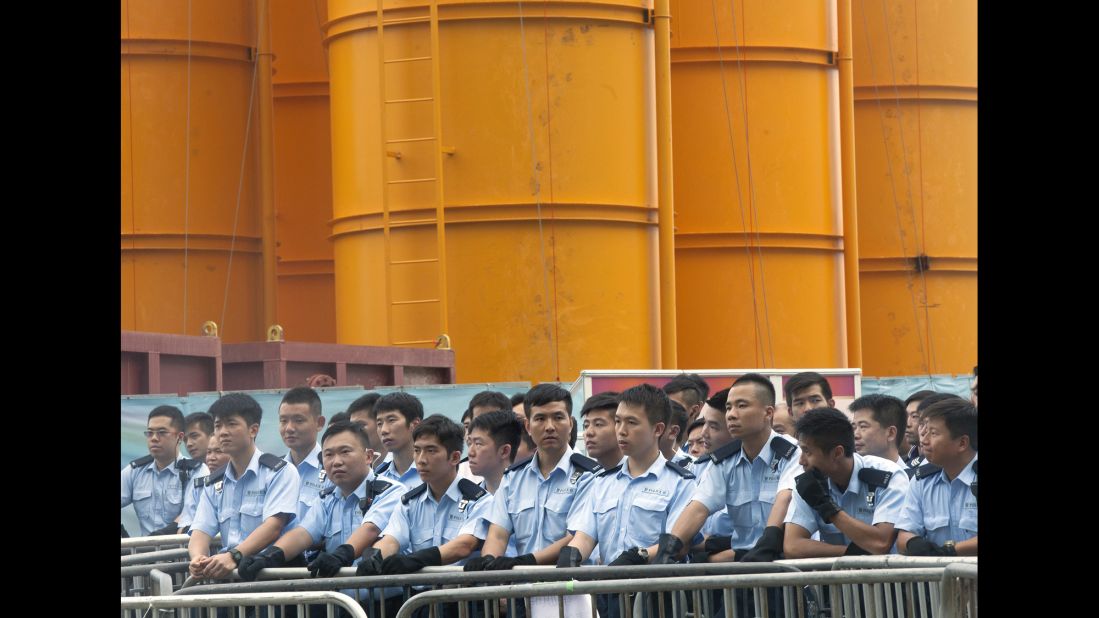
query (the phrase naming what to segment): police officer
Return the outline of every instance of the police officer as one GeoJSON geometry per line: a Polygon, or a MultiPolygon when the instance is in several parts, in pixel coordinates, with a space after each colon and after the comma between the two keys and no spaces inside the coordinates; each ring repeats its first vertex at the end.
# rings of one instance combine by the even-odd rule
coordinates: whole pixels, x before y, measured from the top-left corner
{"type": "Polygon", "coordinates": [[[244,557],[238,568],[239,576],[246,581],[253,581],[261,569],[282,567],[314,544],[323,541],[325,550],[307,566],[314,576],[334,577],[341,567],[350,566],[361,552],[348,543],[349,537],[361,526],[366,529],[372,544],[388,521],[407,488],[396,482],[377,479],[370,465],[373,459],[365,427],[360,423],[342,421],[329,425],[322,438],[325,473],[334,485],[321,491],[321,501],[307,512],[304,518],[270,547],[255,555],[244,557]]]}
{"type": "Polygon", "coordinates": [[[242,393],[231,393],[219,398],[208,410],[215,420],[215,434],[230,460],[223,470],[207,478],[189,534],[190,574],[195,577],[212,578],[227,578],[245,556],[255,554],[274,542],[288,523],[295,517],[300,485],[297,470],[280,457],[259,451],[255,444],[263,410],[252,397],[242,393]],[[221,554],[209,556],[211,539],[221,533],[221,554]]]}
{"type": "Polygon", "coordinates": [[[413,395],[403,392],[393,392],[380,397],[373,408],[378,433],[382,443],[388,451],[385,461],[375,469],[379,476],[386,479],[398,481],[408,487],[414,488],[422,482],[418,473],[413,451],[413,431],[423,418],[424,411],[421,401],[413,395]]]}
{"type": "MultiPolygon", "coordinates": [[[[832,557],[846,555],[885,554],[890,552],[896,536],[894,525],[898,520],[908,487],[908,478],[896,462],[870,455],[864,457],[854,451],[855,436],[850,420],[841,412],[830,407],[806,411],[796,423],[801,454],[800,461],[806,471],[796,478],[796,492],[786,518],[784,549],[785,558],[832,557]],[[820,533],[820,541],[810,539],[815,531],[820,533]]],[[[898,417],[901,402],[897,399],[898,417]]]]}
{"type": "MultiPolygon", "coordinates": [[[[208,473],[200,476],[196,475],[191,481],[189,486],[185,491],[190,492],[189,503],[185,507],[178,520],[179,531],[182,535],[188,531],[196,513],[199,500],[204,489],[208,473]]],[[[216,474],[222,470],[229,460],[222,450],[218,439],[212,429],[213,421],[211,416],[210,424],[211,428],[211,434],[207,440],[205,463],[210,474],[216,474]]]]}
{"type": "Polygon", "coordinates": [[[952,556],[977,555],[978,511],[977,506],[978,498],[977,409],[969,402],[955,396],[930,405],[922,413],[925,430],[922,435],[922,449],[929,462],[920,467],[914,475],[901,517],[895,526],[900,530],[896,545],[903,554],[914,555],[952,556]]]}
{"type": "Polygon", "coordinates": [[[574,452],[568,443],[572,402],[570,393],[558,385],[540,384],[526,394],[524,405],[531,435],[537,446],[537,451],[531,459],[517,463],[508,469],[494,498],[490,515],[488,535],[480,556],[472,559],[465,565],[465,570],[505,570],[518,565],[553,564],[557,559],[560,550],[571,538],[566,531],[567,520],[581,500],[595,473],[602,469],[596,461],[574,452]],[[517,556],[505,557],[505,551],[510,539],[514,539],[517,556]]]}
{"type": "Polygon", "coordinates": [[[186,490],[192,477],[208,474],[203,462],[180,457],[179,448],[184,436],[182,412],[176,407],[163,405],[155,407],[149,414],[145,433],[149,454],[130,462],[121,472],[121,509],[132,503],[137,515],[142,536],[169,534],[175,534],[178,527],[176,520],[190,501],[186,490]]]}
{"type": "Polygon", "coordinates": [[[857,398],[848,408],[853,417],[855,445],[856,452],[863,456],[872,455],[894,462],[903,469],[909,466],[900,454],[900,448],[904,440],[906,424],[906,414],[903,401],[895,397],[882,394],[871,394],[857,398]]]}
{"type": "MultiPolygon", "coordinates": [[[[692,461],[689,468],[696,477],[696,486],[704,475],[705,470],[713,461],[712,455],[733,440],[727,428],[724,411],[730,389],[722,389],[707,401],[698,420],[704,422],[700,438],[704,444],[705,454],[692,461]]],[[[700,547],[695,547],[691,557],[691,562],[726,562],[734,560],[735,554],[731,550],[732,524],[727,510],[721,509],[708,516],[701,530],[706,542],[700,547]]]]}
{"type": "Polygon", "coordinates": [[[284,395],[278,409],[279,433],[284,443],[290,450],[282,459],[296,467],[300,481],[297,514],[298,520],[303,519],[312,505],[319,501],[319,495],[322,490],[333,485],[327,479],[320,461],[321,448],[317,441],[317,436],[325,424],[320,397],[311,387],[295,387],[287,391],[284,395]]]}

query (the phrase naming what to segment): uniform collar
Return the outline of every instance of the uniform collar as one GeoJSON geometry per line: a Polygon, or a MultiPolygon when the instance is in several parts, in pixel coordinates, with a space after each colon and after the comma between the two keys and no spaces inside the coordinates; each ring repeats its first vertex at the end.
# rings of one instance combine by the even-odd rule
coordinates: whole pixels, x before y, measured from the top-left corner
{"type": "MultiPolygon", "coordinates": [[[[774,452],[771,446],[772,441],[775,437],[780,435],[772,429],[764,445],[756,459],[764,462],[769,466],[774,456],[774,452]]],[[[736,455],[736,459],[734,465],[739,465],[741,461],[751,466],[751,464],[742,448],[736,455]]]]}
{"type": "MultiPolygon", "coordinates": [[[[862,482],[859,478],[859,471],[865,467],[865,459],[857,453],[852,453],[853,457],[853,465],[850,479],[847,487],[845,493],[851,493],[857,496],[861,489],[862,482]]],[[[829,482],[832,487],[836,486],[829,478],[829,482]]]]}
{"type": "MultiPolygon", "coordinates": [[[[319,443],[315,443],[314,447],[302,462],[297,466],[304,465],[308,465],[315,469],[319,469],[319,461],[318,457],[322,451],[319,443]]],[[[288,464],[295,465],[292,458],[292,451],[289,451],[283,458],[288,464]]]]}
{"type": "Polygon", "coordinates": [[[957,477],[966,485],[970,487],[975,479],[975,475],[973,471],[973,466],[977,460],[977,453],[975,453],[973,458],[962,471],[957,477]]]}
{"type": "Polygon", "coordinates": [[[353,495],[357,499],[365,498],[367,485],[373,481],[373,473],[371,472],[357,488],[353,491],[351,495],[345,497],[342,495],[342,491],[337,487],[336,491],[339,492],[340,498],[345,500],[353,495]]]}
{"type": "Polygon", "coordinates": [[[225,477],[234,481],[239,481],[250,471],[254,473],[257,477],[259,470],[259,457],[263,454],[257,447],[244,473],[239,477],[234,477],[232,463],[231,461],[226,464],[225,471],[225,477]]]}
{"type": "MultiPolygon", "coordinates": [[[[574,452],[572,448],[567,446],[565,451],[557,463],[554,468],[546,478],[547,481],[553,475],[556,470],[561,470],[562,474],[568,476],[568,468],[570,464],[570,458],[574,452]]],[[[536,452],[530,466],[537,474],[541,475],[540,462],[540,453],[536,452]]]]}
{"type": "Polygon", "coordinates": [[[658,477],[661,471],[666,465],[667,459],[658,451],[656,458],[646,471],[637,477],[629,477],[628,456],[623,458],[619,465],[621,466],[617,474],[619,476],[624,475],[630,478],[644,478],[650,475],[658,477]]]}
{"type": "MultiPolygon", "coordinates": [[[[461,501],[463,497],[461,492],[458,487],[459,482],[463,479],[461,476],[456,475],[452,482],[444,494],[444,496],[450,498],[453,502],[457,503],[461,501]]],[[[425,493],[430,497],[431,492],[429,487],[425,493]]]]}

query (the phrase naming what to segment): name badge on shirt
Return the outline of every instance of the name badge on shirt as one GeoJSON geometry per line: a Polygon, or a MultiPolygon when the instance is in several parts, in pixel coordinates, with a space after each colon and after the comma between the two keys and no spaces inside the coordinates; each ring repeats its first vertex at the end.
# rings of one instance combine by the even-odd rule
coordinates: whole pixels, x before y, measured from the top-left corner
{"type": "Polygon", "coordinates": [[[558,487],[554,489],[553,494],[557,495],[558,494],[571,494],[575,493],[575,488],[571,487],[558,487]]]}
{"type": "Polygon", "coordinates": [[[660,496],[669,496],[671,491],[655,488],[643,488],[642,493],[655,495],[660,496]]]}
{"type": "Polygon", "coordinates": [[[452,521],[463,522],[465,518],[454,514],[448,514],[448,519],[452,521]]]}
{"type": "Polygon", "coordinates": [[[244,493],[246,497],[258,496],[262,496],[266,494],[266,489],[261,489],[257,490],[248,490],[244,493]]]}

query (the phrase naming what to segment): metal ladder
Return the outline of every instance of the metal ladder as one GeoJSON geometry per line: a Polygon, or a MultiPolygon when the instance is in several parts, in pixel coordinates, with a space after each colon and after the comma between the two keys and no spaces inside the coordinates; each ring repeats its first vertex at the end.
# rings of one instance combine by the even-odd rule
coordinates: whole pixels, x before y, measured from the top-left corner
{"type": "Polygon", "coordinates": [[[387,335],[390,346],[421,346],[447,340],[446,264],[442,161],[444,150],[440,142],[441,128],[439,46],[439,22],[437,0],[431,0],[426,14],[419,8],[399,11],[404,16],[387,19],[383,7],[384,0],[377,0],[377,33],[382,154],[382,214],[386,267],[387,335]],[[434,194],[434,216],[415,217],[395,215],[390,211],[395,194],[420,202],[428,191],[434,194]],[[418,228],[434,225],[434,242],[415,242],[414,236],[399,245],[399,255],[395,250],[391,235],[394,228],[418,228]],[[388,58],[384,31],[391,26],[401,26],[399,42],[401,55],[388,58]],[[424,123],[407,122],[423,114],[426,103],[431,107],[430,133],[423,134],[424,123]],[[422,87],[425,64],[430,66],[430,96],[415,96],[422,87]],[[427,281],[437,281],[435,293],[430,293],[427,281]],[[422,23],[429,24],[426,29],[415,26],[422,23]],[[390,81],[399,82],[395,88],[390,81]],[[429,50],[425,56],[420,50],[429,50]]]}

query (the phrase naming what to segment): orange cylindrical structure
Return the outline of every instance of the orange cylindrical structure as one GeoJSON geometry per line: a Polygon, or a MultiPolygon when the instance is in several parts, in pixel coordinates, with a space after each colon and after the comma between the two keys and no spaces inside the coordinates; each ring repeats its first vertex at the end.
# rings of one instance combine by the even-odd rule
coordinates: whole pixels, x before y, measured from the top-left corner
{"type": "Polygon", "coordinates": [[[277,315],[287,341],[336,343],[332,244],[329,239],[332,204],[331,140],[327,56],[323,41],[323,30],[327,12],[327,0],[288,0],[270,3],[271,32],[273,57],[274,152],[278,290],[277,315]]]}
{"type": "Polygon", "coordinates": [[[328,35],[331,80],[335,281],[338,343],[429,346],[447,322],[459,382],[572,379],[582,368],[658,367],[659,313],[656,224],[653,35],[645,2],[623,0],[595,2],[452,2],[433,8],[429,2],[384,3],[380,59],[377,11],[374,1],[330,0],[328,35]]]}
{"type": "Polygon", "coordinates": [[[203,321],[216,321],[225,342],[255,340],[263,338],[261,236],[255,181],[255,107],[251,101],[255,36],[253,8],[249,3],[197,0],[191,3],[121,2],[121,329],[198,335],[203,321]]]}
{"type": "Polygon", "coordinates": [[[683,367],[845,367],[847,362],[841,186],[835,3],[743,0],[715,4],[680,0],[672,3],[672,59],[679,365],[683,367]]]}
{"type": "Polygon", "coordinates": [[[853,23],[861,297],[865,374],[879,376],[969,372],[977,362],[977,2],[973,0],[922,3],[911,0],[887,0],[883,3],[853,3],[853,23]]]}

